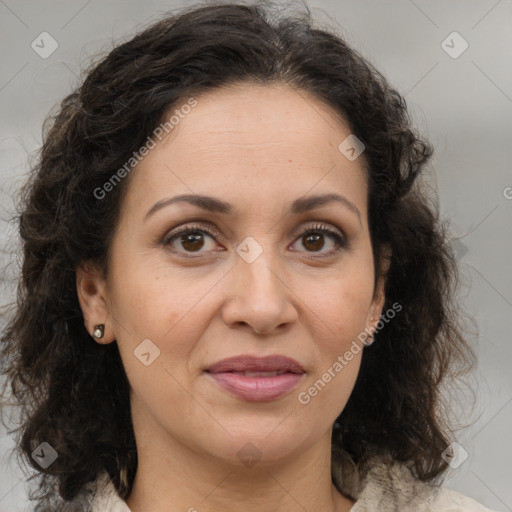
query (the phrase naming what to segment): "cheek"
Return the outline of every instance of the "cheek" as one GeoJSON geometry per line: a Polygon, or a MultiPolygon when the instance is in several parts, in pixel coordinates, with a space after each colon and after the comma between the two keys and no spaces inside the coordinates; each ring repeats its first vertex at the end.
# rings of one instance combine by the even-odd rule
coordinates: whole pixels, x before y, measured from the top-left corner
{"type": "Polygon", "coordinates": [[[123,318],[131,326],[129,331],[147,337],[150,333],[158,339],[166,335],[192,308],[202,294],[203,282],[199,279],[193,281],[187,280],[185,275],[175,270],[171,272],[168,265],[157,262],[143,253],[137,253],[123,261],[117,260],[113,276],[113,311],[119,318],[123,318]]]}
{"type": "Polygon", "coordinates": [[[311,317],[318,319],[315,328],[320,335],[314,337],[321,339],[327,346],[337,350],[350,343],[366,326],[367,316],[371,306],[373,291],[373,274],[366,269],[347,272],[341,272],[318,284],[316,291],[310,298],[307,304],[315,314],[311,317]]]}
{"type": "Polygon", "coordinates": [[[355,258],[337,274],[323,284],[322,293],[318,293],[312,302],[318,321],[313,328],[319,356],[319,363],[311,381],[313,387],[307,392],[314,394],[315,390],[320,396],[316,404],[324,410],[332,411],[335,418],[343,409],[349,398],[358,375],[363,349],[362,343],[358,337],[364,330],[373,295],[373,272],[370,262],[355,258]]]}
{"type": "MultiPolygon", "coordinates": [[[[210,274],[198,275],[198,269],[184,269],[178,271],[160,263],[149,264],[141,260],[119,266],[115,277],[115,289],[113,295],[113,314],[117,340],[127,370],[140,372],[139,363],[134,356],[134,352],[143,340],[149,339],[157,346],[160,352],[158,357],[149,368],[162,371],[167,370],[183,381],[187,378],[187,366],[191,362],[190,356],[211,320],[212,310],[209,301],[216,290],[215,285],[219,278],[210,274]]],[[[168,378],[163,373],[162,378],[168,378]]]]}

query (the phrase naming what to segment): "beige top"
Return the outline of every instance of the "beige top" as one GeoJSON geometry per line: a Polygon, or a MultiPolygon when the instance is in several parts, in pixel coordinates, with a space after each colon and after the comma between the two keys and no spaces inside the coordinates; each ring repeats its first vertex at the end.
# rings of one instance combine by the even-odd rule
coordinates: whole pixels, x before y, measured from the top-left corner
{"type": "MultiPolygon", "coordinates": [[[[374,463],[361,484],[351,475],[347,473],[343,474],[345,485],[341,486],[344,492],[357,500],[349,512],[495,512],[472,499],[458,492],[438,486],[432,486],[414,478],[409,469],[404,465],[396,463],[388,470],[384,464],[374,463]]],[[[64,508],[64,512],[131,512],[128,506],[119,496],[108,475],[105,471],[97,480],[86,485],[78,497],[64,508]]],[[[334,482],[339,482],[342,475],[333,473],[334,482]]]]}

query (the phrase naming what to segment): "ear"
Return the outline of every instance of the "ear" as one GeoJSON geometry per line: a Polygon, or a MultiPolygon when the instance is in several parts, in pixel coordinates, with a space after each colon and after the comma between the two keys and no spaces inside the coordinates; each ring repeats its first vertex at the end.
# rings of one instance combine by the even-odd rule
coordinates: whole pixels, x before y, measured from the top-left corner
{"type": "Polygon", "coordinates": [[[77,267],[76,272],[76,282],[77,294],[84,318],[84,324],[90,336],[93,337],[93,333],[96,325],[100,324],[104,324],[104,335],[100,338],[94,338],[95,341],[102,344],[108,344],[115,340],[111,318],[105,279],[102,273],[98,267],[88,262],[86,262],[77,267]]]}
{"type": "Polygon", "coordinates": [[[385,301],[385,287],[387,280],[387,275],[391,262],[392,251],[389,245],[385,245],[381,252],[381,259],[378,266],[379,272],[372,302],[368,317],[367,327],[373,331],[378,323],[381,316],[385,301]]]}

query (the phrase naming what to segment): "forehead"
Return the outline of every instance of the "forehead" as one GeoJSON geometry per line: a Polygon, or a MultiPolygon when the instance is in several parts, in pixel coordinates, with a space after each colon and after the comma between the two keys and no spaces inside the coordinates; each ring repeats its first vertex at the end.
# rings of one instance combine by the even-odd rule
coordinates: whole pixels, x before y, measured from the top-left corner
{"type": "Polygon", "coordinates": [[[352,162],[339,151],[338,146],[351,133],[348,125],[336,111],[307,92],[282,84],[266,85],[240,84],[235,86],[211,90],[194,97],[194,108],[182,108],[190,98],[173,106],[167,114],[166,120],[173,116],[173,127],[168,136],[145,156],[134,173],[128,196],[144,204],[173,193],[201,193],[223,197],[229,196],[229,202],[236,203],[236,194],[239,190],[238,202],[252,198],[267,205],[274,200],[282,201],[289,194],[292,199],[310,193],[340,192],[351,196],[363,209],[366,201],[366,180],[363,156],[352,162]]]}
{"type": "MultiPolygon", "coordinates": [[[[167,138],[167,144],[182,138],[205,137],[196,141],[199,151],[206,150],[212,143],[230,147],[233,154],[237,153],[237,146],[247,155],[259,152],[260,159],[267,149],[277,148],[271,157],[276,157],[278,148],[283,156],[287,147],[301,153],[306,153],[313,159],[322,156],[337,159],[340,139],[350,134],[348,123],[331,107],[309,93],[284,84],[261,85],[245,83],[208,91],[196,98],[197,104],[188,115],[184,115],[167,138]],[[325,154],[325,149],[330,147],[332,154],[325,154]]],[[[170,110],[169,115],[181,109],[184,101],[170,110]]]]}

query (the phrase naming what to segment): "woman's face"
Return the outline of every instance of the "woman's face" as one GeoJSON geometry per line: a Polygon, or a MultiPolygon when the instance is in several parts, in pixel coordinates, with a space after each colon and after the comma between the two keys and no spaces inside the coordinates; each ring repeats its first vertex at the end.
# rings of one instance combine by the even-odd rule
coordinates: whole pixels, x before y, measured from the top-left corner
{"type": "Polygon", "coordinates": [[[350,160],[337,148],[351,131],[329,108],[305,92],[298,92],[286,86],[260,86],[246,84],[198,95],[193,109],[174,107],[182,113],[168,137],[154,147],[132,172],[111,249],[110,271],[105,281],[79,274],[79,294],[89,333],[95,323],[106,323],[104,344],[116,339],[131,388],[132,415],[138,443],[188,447],[197,453],[240,464],[245,452],[253,450],[261,465],[293,456],[320,442],[330,443],[331,427],[349,398],[358,373],[362,352],[354,349],[358,335],[378,321],[383,302],[380,285],[374,296],[374,270],[367,214],[367,186],[362,156],[350,160]],[[294,359],[303,370],[267,360],[262,366],[250,366],[245,356],[260,358],[277,355],[294,359]],[[212,365],[232,356],[241,358],[214,375],[212,365]],[[169,201],[181,195],[210,197],[199,202],[169,201]],[[340,200],[312,201],[308,198],[337,194],[340,200]],[[242,371],[289,371],[280,376],[242,371]],[[188,236],[176,234],[185,226],[193,228],[188,236]]]}

